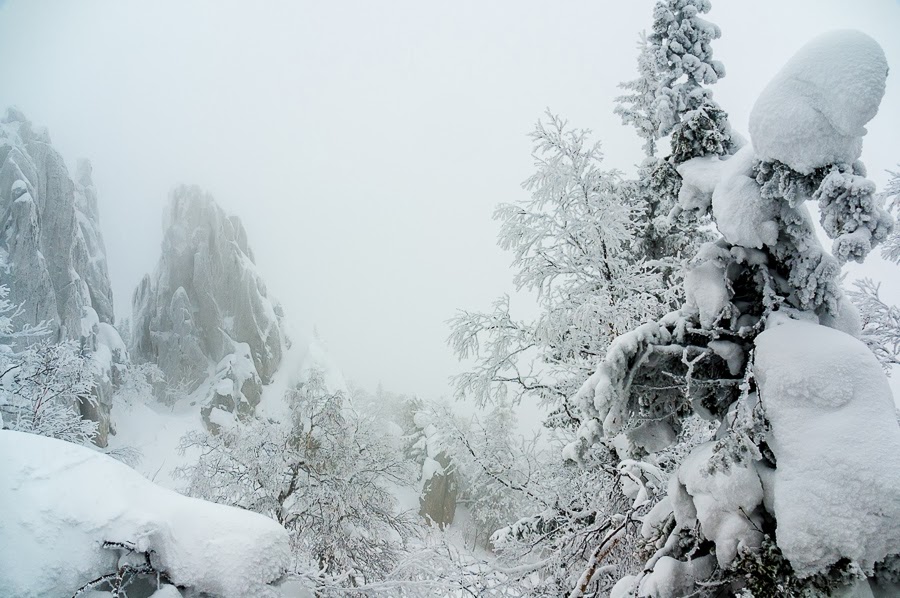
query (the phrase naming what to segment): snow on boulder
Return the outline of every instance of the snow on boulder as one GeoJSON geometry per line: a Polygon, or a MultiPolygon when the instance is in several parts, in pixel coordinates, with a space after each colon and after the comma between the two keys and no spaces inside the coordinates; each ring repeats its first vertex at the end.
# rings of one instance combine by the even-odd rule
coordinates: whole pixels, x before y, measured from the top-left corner
{"type": "Polygon", "coordinates": [[[713,192],[721,177],[722,161],[719,156],[714,155],[694,158],[686,161],[675,168],[683,180],[678,195],[678,203],[683,210],[698,210],[704,213],[709,206],[713,192]]]}
{"type": "Polygon", "coordinates": [[[183,496],[155,485],[119,461],[84,447],[36,435],[0,430],[0,480],[0,501],[4,514],[0,519],[0,595],[44,598],[69,597],[90,581],[116,571],[121,551],[104,547],[104,542],[133,547],[135,552],[148,554],[152,565],[176,584],[195,592],[223,598],[267,595],[268,584],[280,578],[288,566],[290,555],[287,531],[263,515],[183,496]]]}
{"type": "Polygon", "coordinates": [[[900,553],[900,433],[890,387],[875,357],[861,341],[830,327],[782,318],[770,318],[769,328],[757,337],[754,372],[771,430],[767,441],[777,461],[771,481],[775,516],[777,520],[776,542],[800,577],[816,574],[845,557],[866,570],[889,554],[900,553]]]}
{"type": "Polygon", "coordinates": [[[749,126],[752,143],[759,158],[765,161],[777,160],[804,174],[829,164],[852,163],[860,157],[865,124],[875,116],[884,93],[888,67],[884,52],[876,41],[864,33],[852,30],[841,30],[822,35],[802,47],[775,76],[758,98],[751,112],[749,126]]]}

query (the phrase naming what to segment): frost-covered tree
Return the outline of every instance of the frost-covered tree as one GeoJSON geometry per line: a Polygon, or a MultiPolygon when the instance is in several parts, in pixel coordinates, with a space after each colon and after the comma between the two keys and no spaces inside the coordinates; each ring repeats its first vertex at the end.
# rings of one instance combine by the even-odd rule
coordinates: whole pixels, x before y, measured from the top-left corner
{"type": "Polygon", "coordinates": [[[409,471],[391,437],[383,432],[341,392],[329,392],[321,375],[314,370],[307,380],[285,394],[290,411],[290,421],[261,420],[252,417],[243,422],[229,421],[230,415],[220,409],[222,417],[212,416],[220,425],[217,433],[191,432],[182,441],[181,448],[199,447],[200,461],[181,470],[191,494],[212,501],[238,506],[271,516],[289,531],[298,573],[310,579],[324,593],[329,587],[358,586],[383,579],[397,564],[403,554],[403,544],[415,530],[408,514],[400,513],[388,486],[408,483],[409,471]]]}
{"type": "Polygon", "coordinates": [[[888,462],[900,447],[900,437],[889,389],[874,357],[854,336],[860,334],[839,284],[840,264],[848,259],[860,260],[891,231],[891,217],[881,209],[859,159],[865,124],[877,113],[888,68],[882,50],[871,38],[856,32],[839,32],[822,37],[800,50],[761,94],[750,116],[751,143],[729,158],[699,156],[679,165],[681,205],[710,213],[722,238],[701,247],[685,277],[685,301],[681,308],[615,339],[598,369],[574,399],[582,421],[577,440],[566,448],[567,457],[580,461],[613,447],[624,463],[653,463],[660,449],[678,444],[687,417],[703,417],[718,427],[715,438],[692,448],[669,477],[666,494],[642,517],[641,538],[654,549],[644,565],[616,584],[611,596],[713,596],[728,591],[746,596],[803,595],[842,588],[894,583],[891,561],[900,549],[900,469],[872,470],[872,462],[888,462]],[[833,257],[819,245],[804,201],[817,200],[823,228],[833,240],[833,257]]]}
{"type": "Polygon", "coordinates": [[[862,339],[872,351],[885,368],[886,373],[890,374],[892,367],[900,364],[900,310],[897,306],[886,303],[880,296],[880,285],[867,278],[853,282],[855,288],[848,293],[859,311],[862,328],[862,339]]]}
{"type": "Polygon", "coordinates": [[[535,292],[542,310],[535,322],[516,319],[510,312],[509,297],[497,299],[490,313],[462,312],[451,321],[450,345],[462,360],[473,358],[472,368],[455,379],[458,396],[472,396],[481,403],[504,398],[515,404],[527,395],[557,408],[582,382],[611,339],[666,303],[668,296],[659,275],[633,252],[643,213],[643,206],[622,200],[620,174],[601,169],[602,154],[598,145],[588,142],[588,131],[567,129],[566,122],[548,113],[547,121],[538,123],[532,135],[537,172],[524,183],[530,199],[497,207],[494,217],[501,221],[500,246],[513,253],[514,281],[518,289],[535,292]]]}
{"type": "MultiPolygon", "coordinates": [[[[522,289],[538,289],[542,313],[536,322],[523,322],[511,316],[508,297],[497,301],[491,314],[464,313],[455,319],[451,343],[461,358],[473,358],[472,368],[456,379],[459,393],[502,401],[511,389],[513,402],[532,395],[555,407],[545,425],[564,429],[582,420],[568,399],[576,393],[620,331],[670,311],[680,303],[683,264],[709,236],[695,210],[677,205],[682,181],[675,167],[690,157],[730,153],[734,147],[724,113],[715,106],[705,85],[717,80],[692,64],[675,45],[693,35],[707,65],[712,64],[708,42],[719,35],[716,28],[698,19],[686,4],[659,2],[653,36],[639,45],[638,78],[621,86],[629,93],[620,98],[617,110],[626,124],[634,125],[648,156],[632,181],[600,170],[600,148],[588,148],[582,131],[565,131],[565,123],[551,116],[548,125],[540,123],[533,134],[538,172],[525,185],[533,194],[530,202],[498,208],[502,219],[501,245],[514,251],[515,282],[522,289]],[[663,159],[653,156],[658,138],[672,132],[673,154],[663,159]],[[672,128],[661,130],[660,95],[673,100],[665,117],[672,128]]],[[[576,585],[583,594],[608,591],[616,576],[636,564],[634,539],[623,531],[653,505],[646,494],[660,491],[665,477],[677,461],[671,455],[655,465],[620,467],[612,452],[593,452],[582,470],[550,460],[537,475],[554,483],[532,489],[534,514],[502,529],[497,536],[503,559],[533,562],[542,582],[536,586],[527,575],[520,589],[527,594],[557,595],[576,585]],[[600,556],[618,564],[613,569],[600,565],[600,556]],[[644,487],[642,498],[631,490],[644,487]]],[[[689,444],[706,429],[701,425],[677,426],[670,431],[689,444]]],[[[723,74],[717,62],[710,72],[723,74]]]]}
{"type": "Polygon", "coordinates": [[[516,521],[521,513],[544,507],[542,499],[533,491],[540,475],[536,439],[523,437],[518,433],[515,409],[507,403],[501,403],[486,412],[464,417],[442,404],[425,405],[418,415],[429,422],[434,429],[433,436],[439,437],[442,450],[452,457],[453,472],[459,489],[458,502],[468,512],[470,524],[463,532],[467,541],[471,540],[472,548],[492,549],[491,536],[497,530],[516,521]]]}
{"type": "MultiPolygon", "coordinates": [[[[900,308],[884,302],[880,295],[880,285],[867,278],[854,281],[854,288],[848,293],[859,311],[862,325],[862,338],[873,352],[889,373],[894,365],[900,365],[900,308]]],[[[886,207],[895,215],[895,229],[882,245],[882,257],[900,265],[900,226],[897,225],[896,216],[900,212],[900,174],[888,171],[891,177],[881,196],[886,203],[886,207]]]]}
{"type": "MultiPolygon", "coordinates": [[[[883,198],[887,204],[887,208],[895,215],[895,219],[900,216],[900,171],[896,172],[889,171],[890,179],[882,193],[883,198]]],[[[884,243],[882,247],[882,254],[884,258],[896,263],[900,263],[900,226],[895,226],[893,232],[884,243]]]]}

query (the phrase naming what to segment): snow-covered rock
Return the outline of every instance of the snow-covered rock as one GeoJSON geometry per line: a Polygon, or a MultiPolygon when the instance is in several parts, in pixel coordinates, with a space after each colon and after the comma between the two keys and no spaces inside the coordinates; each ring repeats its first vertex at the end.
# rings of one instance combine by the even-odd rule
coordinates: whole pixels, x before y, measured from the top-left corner
{"type": "MultiPolygon", "coordinates": [[[[96,190],[91,179],[91,164],[86,160],[80,160],[73,180],[62,157],[52,146],[47,131],[36,131],[20,111],[10,108],[0,125],[0,251],[5,252],[8,270],[2,273],[3,283],[9,286],[11,302],[24,306],[20,323],[33,325],[46,320],[51,326],[50,340],[77,340],[86,353],[108,352],[96,358],[95,363],[110,366],[125,359],[124,353],[112,350],[119,345],[108,329],[102,339],[98,337],[101,324],[111,328],[114,323],[113,301],[103,240],[100,232],[96,190]]],[[[112,368],[98,370],[97,405],[82,405],[83,414],[99,422],[98,444],[105,445],[108,432],[112,390],[112,368]]]]}
{"type": "Polygon", "coordinates": [[[85,447],[26,433],[0,431],[0,479],[0,502],[4,510],[0,522],[0,596],[67,598],[90,581],[115,571],[126,551],[102,544],[115,543],[149,555],[150,563],[177,585],[221,598],[262,596],[288,567],[290,558],[287,532],[274,521],[258,514],[179,495],[155,485],[120,462],[85,447]]]}
{"type": "Polygon", "coordinates": [[[759,158],[766,161],[777,160],[804,174],[829,164],[852,163],[860,157],[865,124],[875,116],[884,93],[888,67],[884,53],[878,43],[866,34],[852,30],[842,30],[824,34],[805,45],[779,72],[759,96],[751,112],[749,127],[753,145],[759,158]]]}
{"type": "Polygon", "coordinates": [[[814,574],[845,557],[867,570],[888,554],[900,554],[900,432],[889,385],[875,357],[862,342],[833,328],[783,318],[775,320],[756,340],[755,375],[759,383],[760,397],[772,430],[767,441],[778,462],[771,481],[777,529],[776,542],[799,576],[814,574]]]}
{"type": "Polygon", "coordinates": [[[154,362],[161,368],[170,385],[184,385],[189,393],[197,389],[212,377],[216,379],[215,389],[224,389],[221,373],[227,369],[240,376],[229,376],[235,385],[231,394],[233,409],[245,399],[250,410],[259,402],[261,386],[270,382],[281,361],[285,342],[280,306],[269,298],[264,282],[257,272],[244,228],[237,217],[226,215],[210,196],[196,187],[181,186],[174,190],[164,221],[165,234],[159,263],[153,275],[144,277],[133,298],[133,327],[131,352],[135,360],[154,362]]]}

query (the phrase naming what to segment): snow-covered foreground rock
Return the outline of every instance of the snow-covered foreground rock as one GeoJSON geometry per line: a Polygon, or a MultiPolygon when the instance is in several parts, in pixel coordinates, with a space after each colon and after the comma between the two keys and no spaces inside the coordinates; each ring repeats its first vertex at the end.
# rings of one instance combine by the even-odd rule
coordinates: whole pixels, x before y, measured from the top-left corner
{"type": "Polygon", "coordinates": [[[69,597],[90,581],[114,572],[125,562],[122,548],[104,547],[104,542],[133,548],[136,553],[148,553],[151,565],[178,586],[224,598],[262,596],[272,590],[268,585],[281,577],[289,565],[290,553],[287,533],[279,524],[259,514],[183,496],[155,485],[125,465],[90,449],[48,438],[10,431],[0,431],[0,480],[0,502],[4,513],[0,520],[0,595],[21,597],[69,597]]]}

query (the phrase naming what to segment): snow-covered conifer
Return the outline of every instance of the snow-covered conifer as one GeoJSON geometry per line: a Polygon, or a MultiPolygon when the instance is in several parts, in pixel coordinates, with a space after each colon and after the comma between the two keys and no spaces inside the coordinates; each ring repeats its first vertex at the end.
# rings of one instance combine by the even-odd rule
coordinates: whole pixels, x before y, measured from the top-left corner
{"type": "Polygon", "coordinates": [[[711,92],[705,85],[713,84],[726,74],[721,62],[713,59],[711,42],[721,36],[720,28],[699,16],[711,10],[711,0],[662,0],[655,5],[653,28],[649,40],[657,61],[658,85],[655,95],[655,117],[658,138],[671,134],[672,158],[676,165],[691,158],[708,155],[723,155],[732,153],[735,145],[725,113],[712,98],[711,92]]]}
{"type": "Polygon", "coordinates": [[[642,32],[639,37],[637,66],[639,75],[636,79],[621,83],[619,87],[628,93],[616,98],[617,105],[614,112],[621,117],[624,124],[633,126],[639,137],[644,140],[643,149],[648,158],[655,155],[659,126],[656,111],[655,101],[657,92],[660,86],[660,76],[656,52],[657,48],[649,43],[646,34],[642,32]]]}
{"type": "Polygon", "coordinates": [[[614,448],[625,462],[638,458],[652,463],[659,448],[677,442],[687,416],[694,413],[719,425],[715,440],[695,446],[671,475],[666,496],[646,515],[660,526],[646,537],[658,547],[643,568],[618,582],[612,595],[714,595],[720,587],[819,590],[864,583],[882,561],[900,551],[900,526],[873,524],[871,513],[899,513],[900,475],[896,467],[872,480],[868,472],[871,456],[900,450],[900,437],[887,384],[872,354],[854,337],[859,331],[838,281],[841,261],[862,258],[890,232],[890,220],[874,198],[874,190],[858,160],[865,123],[874,116],[883,93],[887,67],[883,52],[874,40],[858,32],[838,32],[821,37],[800,50],[761,94],[750,117],[752,143],[726,159],[699,156],[680,165],[682,205],[709,212],[723,238],[701,247],[685,277],[685,301],[682,308],[615,339],[597,371],[576,396],[575,403],[583,421],[577,438],[565,451],[575,461],[589,456],[597,444],[614,448]],[[823,226],[835,242],[836,259],[819,246],[804,201],[818,199],[823,226]],[[746,580],[761,571],[761,565],[784,572],[785,578],[746,580]],[[820,460],[834,454],[826,467],[820,460]]]}

